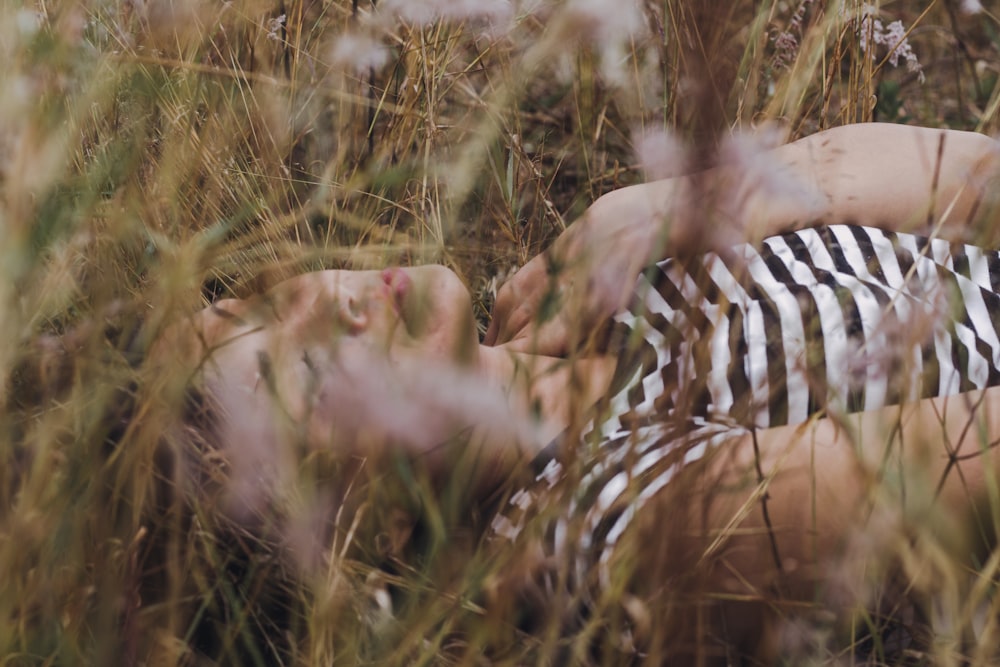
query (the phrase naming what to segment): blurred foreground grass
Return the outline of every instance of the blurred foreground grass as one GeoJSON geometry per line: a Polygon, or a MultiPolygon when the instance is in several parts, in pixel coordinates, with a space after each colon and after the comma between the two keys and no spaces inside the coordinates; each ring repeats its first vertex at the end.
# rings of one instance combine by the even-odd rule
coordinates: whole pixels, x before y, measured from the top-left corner
{"type": "MultiPolygon", "coordinates": [[[[892,65],[886,44],[861,49],[875,31],[862,2],[740,0],[392,1],[60,0],[4,3],[0,9],[0,332],[5,407],[0,419],[0,651],[6,664],[175,664],[486,663],[480,649],[509,640],[474,599],[491,581],[489,559],[376,569],[341,545],[323,545],[317,563],[297,570],[276,546],[194,504],[164,501],[164,489],[186,483],[160,461],[163,438],[184,409],[184,382],[146,359],[165,327],[217,298],[247,295],[304,270],[431,262],[446,263],[467,280],[484,323],[498,281],[541,249],[602,193],[645,178],[710,164],[718,138],[775,121],[793,138],[840,124],[878,120],[996,132],[1000,91],[1000,24],[975,2],[896,0],[871,9],[885,26],[899,19],[922,71],[892,65]],[[391,619],[380,610],[386,580],[414,595],[391,619]],[[689,147],[683,164],[663,164],[666,128],[689,147]],[[451,569],[459,582],[430,575],[451,569]]],[[[963,651],[996,656],[998,638],[977,634],[975,608],[994,584],[989,561],[971,602],[955,588],[933,591],[951,627],[926,660],[947,663],[963,651]]],[[[934,548],[900,541],[898,560],[942,572],[934,584],[976,578],[935,555],[934,548]]],[[[556,654],[556,637],[511,642],[494,660],[541,665],[556,654]]],[[[280,515],[308,534],[316,460],[304,462],[298,510],[280,515]]],[[[828,644],[814,627],[795,661],[838,662],[852,649],[828,644]]],[[[457,537],[442,528],[429,537],[428,553],[457,537]]]]}

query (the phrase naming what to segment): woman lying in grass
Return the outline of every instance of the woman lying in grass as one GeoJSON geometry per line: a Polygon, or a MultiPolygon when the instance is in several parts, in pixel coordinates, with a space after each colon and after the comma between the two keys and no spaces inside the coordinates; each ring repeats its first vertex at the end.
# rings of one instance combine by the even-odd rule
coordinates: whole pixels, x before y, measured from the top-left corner
{"type": "MultiPolygon", "coordinates": [[[[877,518],[902,530],[941,526],[966,562],[1000,516],[988,501],[996,483],[993,444],[1000,436],[994,405],[1000,396],[1000,303],[1000,254],[963,242],[991,238],[982,189],[995,166],[996,144],[977,134],[867,124],[836,129],[779,148],[768,156],[769,178],[787,178],[788,189],[775,195],[734,166],[629,188],[604,196],[542,256],[527,264],[500,293],[485,345],[477,340],[468,291],[454,273],[439,267],[306,274],[250,300],[218,302],[195,317],[195,336],[179,342],[218,411],[217,434],[230,461],[232,483],[225,491],[230,512],[253,506],[279,485],[292,452],[334,449],[345,454],[333,503],[343,513],[357,510],[369,481],[400,459],[483,528],[481,545],[498,565],[482,590],[488,615],[530,631],[568,637],[565,650],[599,660],[624,654],[659,662],[685,655],[725,658],[729,649],[767,659],[777,650],[775,623],[804,602],[833,607],[853,581],[849,565],[867,555],[853,548],[877,518]]],[[[391,539],[404,544],[413,525],[404,520],[391,539]]]]}

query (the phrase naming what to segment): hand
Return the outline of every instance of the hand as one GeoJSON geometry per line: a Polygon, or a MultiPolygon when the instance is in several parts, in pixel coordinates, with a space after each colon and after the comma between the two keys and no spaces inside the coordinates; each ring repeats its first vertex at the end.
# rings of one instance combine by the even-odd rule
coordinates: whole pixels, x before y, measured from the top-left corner
{"type": "Polygon", "coordinates": [[[568,228],[547,251],[525,264],[499,291],[491,323],[485,337],[486,345],[501,345],[517,351],[559,356],[584,346],[603,323],[626,304],[634,288],[636,278],[645,266],[665,255],[667,228],[665,215],[669,181],[616,190],[598,199],[579,220],[568,228]]]}

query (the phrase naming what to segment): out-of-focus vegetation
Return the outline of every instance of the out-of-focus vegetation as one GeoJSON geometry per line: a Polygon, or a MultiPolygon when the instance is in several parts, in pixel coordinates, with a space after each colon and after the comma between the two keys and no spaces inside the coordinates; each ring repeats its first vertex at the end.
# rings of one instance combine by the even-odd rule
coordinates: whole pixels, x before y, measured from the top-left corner
{"type": "MultiPolygon", "coordinates": [[[[185,409],[185,381],[149,358],[165,328],[217,298],[250,294],[306,269],[434,262],[446,263],[467,280],[483,322],[499,280],[543,248],[599,195],[645,177],[707,166],[721,137],[777,122],[791,139],[831,126],[876,120],[996,132],[1000,94],[1000,28],[989,2],[813,0],[353,0],[56,0],[4,3],[0,9],[0,369],[5,379],[0,438],[0,647],[5,664],[490,664],[546,664],[565,649],[558,636],[519,638],[480,603],[504,592],[492,590],[489,557],[432,565],[435,549],[461,537],[432,530],[424,561],[409,564],[378,552],[366,561],[342,544],[327,545],[305,566],[255,529],[228,523],[174,489],[187,486],[182,467],[164,464],[162,450],[185,409]],[[691,147],[681,165],[661,163],[677,139],[691,147]],[[386,614],[386,581],[410,599],[386,614]]],[[[996,573],[984,569],[976,601],[935,589],[952,637],[973,637],[969,646],[943,640],[912,659],[946,660],[963,650],[997,656],[998,640],[972,622],[996,573]]],[[[853,649],[820,641],[817,629],[795,661],[838,662],[853,649]]],[[[976,576],[934,560],[927,546],[899,556],[925,559],[957,582],[976,576]]],[[[284,508],[279,515],[308,533],[310,519],[284,508]]],[[[302,508],[309,505],[311,473],[303,473],[302,508]]],[[[874,634],[860,615],[858,636],[874,634]]]]}

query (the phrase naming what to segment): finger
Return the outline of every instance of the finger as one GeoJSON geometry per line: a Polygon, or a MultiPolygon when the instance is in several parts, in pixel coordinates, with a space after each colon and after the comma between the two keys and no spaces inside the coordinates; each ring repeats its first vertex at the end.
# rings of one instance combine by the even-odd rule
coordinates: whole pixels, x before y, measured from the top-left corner
{"type": "Polygon", "coordinates": [[[536,331],[530,335],[526,335],[514,338],[498,346],[504,349],[515,352],[533,355],[539,355],[557,357],[563,354],[562,348],[555,343],[555,339],[540,335],[542,332],[536,331]]]}
{"type": "Polygon", "coordinates": [[[495,345],[501,343],[510,338],[512,334],[518,330],[511,324],[511,319],[518,310],[518,301],[514,293],[516,286],[509,282],[500,289],[494,304],[491,320],[484,338],[484,344],[489,345],[495,345]]]}
{"type": "Polygon", "coordinates": [[[484,336],[483,343],[488,346],[494,346],[496,343],[499,331],[499,326],[498,324],[499,318],[498,314],[494,308],[493,318],[490,321],[484,336]]]}
{"type": "Polygon", "coordinates": [[[533,316],[534,311],[522,306],[518,306],[513,309],[508,316],[495,315],[491,325],[494,335],[486,344],[491,345],[497,345],[505,343],[516,337],[523,331],[529,329],[533,316]]]}
{"type": "Polygon", "coordinates": [[[569,348],[569,340],[571,333],[563,318],[555,318],[539,326],[532,326],[522,329],[508,341],[501,343],[502,347],[512,351],[530,354],[552,356],[562,356],[566,354],[569,348]]]}
{"type": "Polygon", "coordinates": [[[524,330],[536,327],[540,307],[547,295],[551,294],[554,287],[550,274],[551,256],[546,252],[534,258],[519,269],[499,291],[494,305],[493,316],[483,342],[488,345],[496,345],[505,343],[516,337],[524,330]]]}
{"type": "Polygon", "coordinates": [[[514,293],[518,282],[515,274],[513,278],[501,286],[497,293],[493,306],[490,322],[484,337],[484,345],[494,345],[503,341],[502,336],[507,325],[509,313],[513,310],[518,302],[514,293]]]}
{"type": "Polygon", "coordinates": [[[537,281],[531,281],[529,274],[519,274],[501,289],[495,302],[493,314],[484,342],[488,345],[501,344],[508,341],[523,329],[527,328],[536,317],[540,299],[537,281]]]}
{"type": "Polygon", "coordinates": [[[565,290],[558,285],[547,282],[544,286],[535,284],[532,292],[515,306],[500,325],[500,332],[497,339],[500,343],[528,335],[538,335],[559,329],[554,322],[564,316],[565,300],[565,290]]]}

